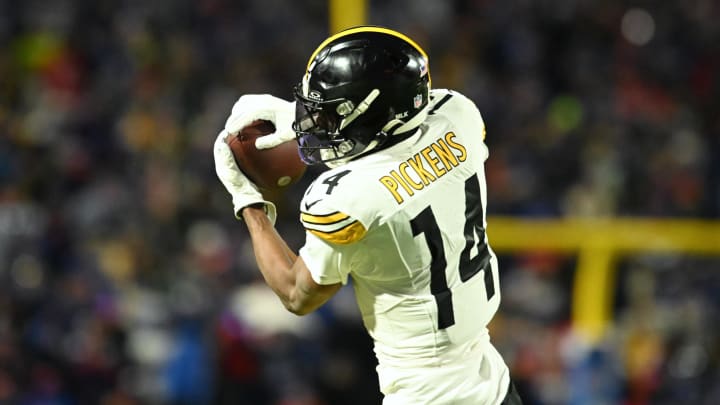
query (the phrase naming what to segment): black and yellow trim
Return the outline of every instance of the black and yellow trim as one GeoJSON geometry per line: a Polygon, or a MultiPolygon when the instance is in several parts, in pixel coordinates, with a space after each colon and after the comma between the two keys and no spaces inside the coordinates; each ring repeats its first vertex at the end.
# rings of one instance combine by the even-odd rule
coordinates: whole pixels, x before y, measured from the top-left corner
{"type": "Polygon", "coordinates": [[[306,228],[307,231],[325,241],[331,243],[344,245],[353,243],[358,241],[364,237],[367,231],[362,223],[356,220],[337,230],[330,232],[321,231],[314,229],[310,229],[306,228]]]}
{"type": "Polygon", "coordinates": [[[329,214],[317,215],[301,212],[301,221],[309,224],[322,225],[329,225],[341,222],[348,219],[350,216],[341,212],[337,211],[329,214]]]}
{"type": "MultiPolygon", "coordinates": [[[[419,52],[423,57],[425,59],[426,65],[429,64],[429,59],[426,52],[414,41],[407,36],[399,32],[387,28],[375,26],[360,26],[347,29],[340,32],[329,37],[321,43],[311,55],[307,63],[306,74],[309,71],[312,64],[319,52],[329,44],[337,39],[354,34],[370,32],[386,34],[399,38],[409,44],[419,52]]],[[[430,74],[428,70],[428,80],[430,84],[430,74]]]]}

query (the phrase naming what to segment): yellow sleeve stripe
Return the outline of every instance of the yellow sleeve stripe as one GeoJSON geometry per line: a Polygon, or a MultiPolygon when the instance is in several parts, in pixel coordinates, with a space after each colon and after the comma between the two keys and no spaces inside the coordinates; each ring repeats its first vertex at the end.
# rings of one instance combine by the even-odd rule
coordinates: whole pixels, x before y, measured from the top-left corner
{"type": "Polygon", "coordinates": [[[315,215],[303,212],[301,215],[301,221],[311,224],[326,225],[332,224],[343,221],[349,218],[348,215],[341,212],[335,212],[330,214],[320,215],[315,215]]]}
{"type": "Polygon", "coordinates": [[[325,232],[313,229],[307,229],[308,232],[330,243],[337,244],[350,244],[358,241],[364,237],[367,231],[364,226],[357,220],[348,225],[333,232],[325,232]]]}

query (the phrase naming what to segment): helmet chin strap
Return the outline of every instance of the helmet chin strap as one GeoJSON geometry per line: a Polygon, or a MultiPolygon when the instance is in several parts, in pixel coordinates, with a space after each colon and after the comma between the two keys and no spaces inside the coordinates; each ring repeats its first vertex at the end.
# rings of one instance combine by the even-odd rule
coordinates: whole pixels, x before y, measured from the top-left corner
{"type": "Polygon", "coordinates": [[[349,115],[342,120],[339,127],[338,132],[346,127],[361,115],[365,113],[372,103],[380,94],[380,90],[376,88],[369,93],[349,115]]]}
{"type": "Polygon", "coordinates": [[[387,134],[381,131],[378,137],[383,139],[375,139],[370,142],[362,151],[352,156],[346,158],[342,158],[335,160],[323,163],[330,168],[334,168],[342,165],[352,160],[367,154],[378,146],[382,144],[387,138],[387,134]],[[381,133],[385,136],[380,136],[381,133]]]}
{"type": "MultiPolygon", "coordinates": [[[[418,127],[426,119],[429,109],[429,104],[407,121],[403,121],[399,119],[393,119],[387,122],[383,127],[376,138],[369,143],[364,150],[350,157],[337,159],[336,160],[323,163],[330,168],[334,168],[342,165],[353,159],[357,158],[366,154],[385,142],[388,136],[405,133],[418,127]]],[[[380,92],[378,89],[373,89],[363,101],[341,122],[340,129],[344,128],[361,115],[366,112],[372,102],[379,96],[380,92]]]]}
{"type": "Polygon", "coordinates": [[[429,109],[429,105],[427,105],[409,120],[407,122],[397,119],[390,120],[378,133],[377,137],[368,144],[364,150],[357,154],[346,159],[340,159],[336,161],[326,163],[328,167],[333,168],[341,165],[352,159],[365,155],[384,143],[387,139],[387,138],[396,134],[402,134],[417,128],[427,117],[429,109]]]}
{"type": "MultiPolygon", "coordinates": [[[[337,131],[339,132],[345,128],[351,123],[367,111],[370,106],[377,98],[380,94],[380,89],[375,88],[367,95],[351,113],[342,120],[337,131]]],[[[377,146],[378,142],[377,140],[372,140],[362,152],[352,156],[324,162],[327,167],[334,168],[340,166],[346,163],[350,160],[363,154],[371,150],[377,146]]],[[[336,156],[342,156],[346,153],[339,151],[334,148],[334,152],[336,156]]]]}

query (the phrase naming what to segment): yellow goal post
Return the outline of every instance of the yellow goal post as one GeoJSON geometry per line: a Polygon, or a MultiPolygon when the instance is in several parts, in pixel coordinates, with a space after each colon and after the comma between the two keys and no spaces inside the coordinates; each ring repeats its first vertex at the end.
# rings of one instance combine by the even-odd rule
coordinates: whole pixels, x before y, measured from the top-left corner
{"type": "Polygon", "coordinates": [[[368,7],[368,0],[328,0],[329,24],[330,33],[333,34],[350,27],[366,24],[367,19],[368,7]]]}
{"type": "Polygon", "coordinates": [[[493,250],[499,253],[516,253],[524,251],[552,251],[578,255],[577,266],[571,299],[573,327],[590,341],[595,342],[603,336],[612,321],[613,295],[616,277],[615,260],[622,254],[671,253],[697,255],[720,255],[720,221],[692,219],[622,218],[586,219],[574,219],[527,218],[496,216],[488,218],[488,237],[493,250]]]}

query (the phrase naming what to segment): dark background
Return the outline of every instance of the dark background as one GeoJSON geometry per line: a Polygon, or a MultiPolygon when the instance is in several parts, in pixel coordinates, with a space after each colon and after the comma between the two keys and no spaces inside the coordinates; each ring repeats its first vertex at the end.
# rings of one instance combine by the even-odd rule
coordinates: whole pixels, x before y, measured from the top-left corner
{"type": "MultiPolygon", "coordinates": [[[[244,93],[270,93],[290,100],[292,86],[301,79],[308,56],[329,33],[326,1],[230,0],[22,1],[0,0],[0,404],[267,404],[300,405],[379,403],[374,357],[348,287],[317,313],[301,319],[287,313],[258,276],[244,227],[233,219],[230,199],[214,174],[211,145],[236,99],[244,93]]],[[[406,32],[429,52],[434,87],[458,89],[476,102],[487,123],[489,215],[595,217],[617,216],[718,218],[720,207],[720,4],[713,0],[661,1],[522,0],[386,1],[370,1],[370,22],[406,32]]],[[[576,257],[542,252],[501,256],[503,305],[491,328],[494,342],[506,358],[526,404],[712,404],[720,402],[719,258],[662,254],[621,257],[611,332],[597,346],[588,346],[569,328],[570,296],[576,257]]],[[[300,194],[318,169],[311,169],[301,183],[276,199],[280,215],[278,227],[295,249],[304,242],[296,211],[300,194]]]]}

